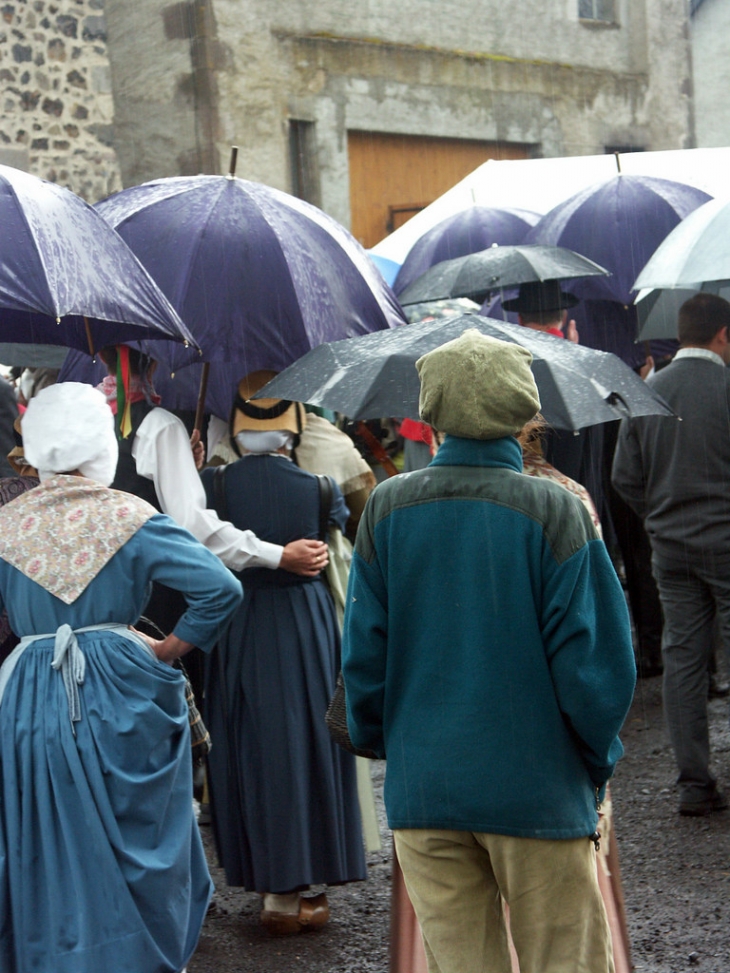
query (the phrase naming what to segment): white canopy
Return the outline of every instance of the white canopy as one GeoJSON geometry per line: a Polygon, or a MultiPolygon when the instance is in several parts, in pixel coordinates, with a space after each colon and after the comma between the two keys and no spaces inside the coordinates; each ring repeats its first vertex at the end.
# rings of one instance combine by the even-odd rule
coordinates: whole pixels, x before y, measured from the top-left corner
{"type": "MultiPolygon", "coordinates": [[[[378,243],[371,251],[378,256],[401,263],[417,239],[430,228],[452,214],[476,205],[527,209],[544,214],[561,202],[587,186],[610,179],[618,173],[614,155],[596,155],[528,160],[491,160],[483,164],[397,230],[378,243]]],[[[621,171],[626,174],[648,175],[693,185],[714,196],[727,196],[730,167],[730,147],[628,153],[620,156],[621,171]]]]}

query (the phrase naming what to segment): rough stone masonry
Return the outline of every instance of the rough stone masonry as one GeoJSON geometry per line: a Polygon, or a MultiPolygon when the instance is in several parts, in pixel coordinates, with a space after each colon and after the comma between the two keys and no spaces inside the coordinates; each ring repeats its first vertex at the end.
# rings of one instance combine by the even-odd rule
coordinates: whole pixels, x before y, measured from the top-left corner
{"type": "Polygon", "coordinates": [[[0,163],[12,165],[71,189],[92,203],[122,188],[119,166],[114,146],[112,81],[107,46],[104,0],[0,0],[0,163]]]}

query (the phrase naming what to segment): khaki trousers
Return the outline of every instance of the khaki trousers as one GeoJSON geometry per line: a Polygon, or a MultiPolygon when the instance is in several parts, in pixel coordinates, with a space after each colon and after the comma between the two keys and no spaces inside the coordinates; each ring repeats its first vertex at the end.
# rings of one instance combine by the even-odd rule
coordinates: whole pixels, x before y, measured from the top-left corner
{"type": "Polygon", "coordinates": [[[609,927],[597,882],[594,844],[587,838],[567,840],[545,840],[460,831],[399,829],[394,832],[396,849],[408,892],[421,927],[430,973],[512,973],[502,900],[508,904],[510,930],[522,973],[614,973],[609,927]]]}

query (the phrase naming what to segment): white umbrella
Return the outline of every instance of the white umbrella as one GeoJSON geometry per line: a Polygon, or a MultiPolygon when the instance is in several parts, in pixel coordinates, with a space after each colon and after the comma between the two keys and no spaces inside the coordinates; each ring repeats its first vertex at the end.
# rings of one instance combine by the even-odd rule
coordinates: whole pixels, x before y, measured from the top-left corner
{"type": "Polygon", "coordinates": [[[635,299],[638,321],[638,340],[643,341],[655,339],[677,339],[678,312],[682,304],[700,290],[716,294],[730,301],[730,281],[718,281],[716,282],[698,283],[681,288],[647,289],[641,290],[635,299]]]}
{"type": "MultiPolygon", "coordinates": [[[[580,190],[594,183],[609,179],[616,174],[616,163],[613,155],[605,155],[519,160],[492,160],[484,163],[373,248],[374,254],[402,263],[411,247],[429,229],[448,216],[476,205],[520,208],[545,213],[580,190]]],[[[621,155],[621,171],[627,174],[642,174],[689,184],[703,190],[715,197],[727,192],[727,173],[730,166],[730,147],[705,148],[627,153],[621,155]]]]}
{"type": "Polygon", "coordinates": [[[665,238],[642,270],[634,284],[636,291],[648,288],[679,288],[692,289],[698,281],[702,290],[705,282],[730,280],[730,199],[712,199],[699,207],[682,220],[665,238]]]}
{"type": "Polygon", "coordinates": [[[633,286],[639,292],[635,300],[639,323],[639,340],[677,337],[677,313],[684,301],[700,290],[730,298],[730,199],[713,199],[694,210],[670,232],[641,271],[633,286]]]}

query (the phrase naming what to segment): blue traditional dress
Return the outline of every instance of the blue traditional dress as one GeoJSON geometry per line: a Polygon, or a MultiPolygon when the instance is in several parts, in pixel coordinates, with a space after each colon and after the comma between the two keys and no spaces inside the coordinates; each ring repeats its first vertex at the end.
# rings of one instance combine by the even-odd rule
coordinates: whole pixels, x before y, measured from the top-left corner
{"type": "MultiPolygon", "coordinates": [[[[248,569],[240,574],[245,593],[243,603],[207,663],[206,722],[214,742],[208,761],[213,826],[228,884],[260,892],[288,893],[317,884],[339,884],[366,878],[354,759],[331,741],[324,719],[340,663],[340,636],[332,599],[322,577],[303,577],[284,570],[248,569]]],[[[319,490],[317,477],[300,469],[284,456],[250,454],[225,468],[225,474],[207,470],[203,475],[210,506],[216,506],[214,477],[223,476],[227,509],[217,511],[241,529],[252,529],[260,539],[283,545],[302,537],[317,538],[319,531],[319,490]]],[[[331,522],[343,528],[349,512],[335,483],[331,522]]]]}
{"type": "Polygon", "coordinates": [[[0,670],[0,973],[177,973],[193,953],[210,898],[211,885],[193,812],[189,728],[182,673],[157,659],[147,645],[126,628],[140,617],[153,579],[183,591],[189,608],[175,629],[176,635],[209,651],[241,596],[240,585],[212,554],[175,523],[140,500],[80,477],[56,476],[0,509],[0,606],[6,605],[14,632],[24,638],[0,670]]]}

